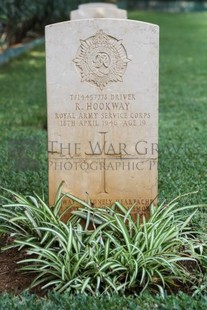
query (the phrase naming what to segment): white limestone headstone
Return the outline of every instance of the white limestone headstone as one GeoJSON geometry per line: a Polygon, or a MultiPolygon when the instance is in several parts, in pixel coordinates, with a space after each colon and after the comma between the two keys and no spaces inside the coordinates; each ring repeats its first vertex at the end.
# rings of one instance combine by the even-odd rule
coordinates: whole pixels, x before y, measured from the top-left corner
{"type": "Polygon", "coordinates": [[[127,11],[122,9],[118,9],[116,5],[115,4],[103,3],[86,3],[88,4],[83,4],[78,6],[78,10],[71,11],[70,15],[70,19],[73,20],[79,19],[96,18],[113,18],[126,19],[127,17],[127,11]]]}
{"type": "MultiPolygon", "coordinates": [[[[128,207],[135,205],[133,213],[146,214],[152,201],[156,200],[157,194],[157,165],[158,155],[157,151],[158,135],[158,81],[159,29],[157,25],[137,21],[113,19],[91,19],[87,20],[69,21],[46,26],[46,58],[47,80],[48,130],[49,182],[49,190],[50,204],[53,204],[56,191],[61,181],[65,181],[64,190],[86,201],[90,200],[95,207],[110,205],[116,200],[128,207]]],[[[64,206],[71,202],[64,200],[64,206]]]]}

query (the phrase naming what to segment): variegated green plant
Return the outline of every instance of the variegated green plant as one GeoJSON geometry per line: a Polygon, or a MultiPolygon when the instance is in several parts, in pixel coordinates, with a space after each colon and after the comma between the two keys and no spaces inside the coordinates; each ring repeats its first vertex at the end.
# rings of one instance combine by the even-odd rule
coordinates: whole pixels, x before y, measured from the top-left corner
{"type": "Polygon", "coordinates": [[[199,206],[191,206],[179,207],[178,202],[174,201],[168,204],[162,204],[157,207],[151,206],[149,219],[137,217],[137,222],[132,221],[131,212],[133,207],[129,210],[117,202],[107,208],[93,208],[91,205],[67,193],[62,193],[62,183],[58,190],[53,208],[49,207],[38,195],[25,197],[10,191],[17,202],[9,201],[0,208],[1,229],[10,234],[14,237],[14,244],[10,245],[26,249],[28,257],[18,263],[22,264],[21,270],[28,272],[36,272],[37,276],[31,286],[41,285],[43,289],[50,288],[60,292],[67,291],[74,293],[90,293],[96,295],[103,293],[111,294],[121,292],[139,293],[147,288],[159,288],[162,292],[166,287],[171,288],[180,282],[196,284],[196,277],[189,272],[187,266],[188,262],[194,262],[195,267],[199,270],[201,262],[206,259],[203,253],[204,244],[200,241],[199,233],[192,230],[190,224],[191,220],[199,206]],[[67,223],[62,223],[60,209],[62,200],[66,197],[81,205],[79,209],[75,211],[67,223]],[[192,212],[183,212],[187,210],[192,212]]]}
{"type": "MultiPolygon", "coordinates": [[[[59,226],[62,223],[61,220],[67,210],[61,211],[61,207],[64,196],[62,193],[62,187],[63,183],[61,183],[58,189],[56,194],[54,206],[50,207],[44,202],[44,198],[42,199],[36,194],[33,196],[29,195],[27,196],[21,195],[10,190],[2,188],[5,191],[11,195],[10,199],[3,196],[0,197],[7,201],[7,203],[0,206],[0,230],[5,233],[9,234],[17,240],[29,241],[45,243],[45,242],[51,234],[48,232],[42,231],[38,228],[44,224],[59,226]]],[[[14,247],[14,244],[7,247],[14,247]]]]}

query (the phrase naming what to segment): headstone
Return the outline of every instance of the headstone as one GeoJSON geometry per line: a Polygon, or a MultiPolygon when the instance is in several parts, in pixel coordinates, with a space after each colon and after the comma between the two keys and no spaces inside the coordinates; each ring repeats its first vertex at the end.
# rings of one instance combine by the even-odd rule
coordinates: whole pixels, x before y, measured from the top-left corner
{"type": "Polygon", "coordinates": [[[83,10],[88,8],[101,7],[99,6],[106,8],[117,9],[117,5],[115,4],[110,3],[96,2],[92,2],[94,3],[89,3],[81,4],[77,7],[80,9],[84,9],[83,10]]]}
{"type": "Polygon", "coordinates": [[[79,5],[78,10],[71,11],[70,15],[70,19],[73,20],[79,19],[96,18],[113,18],[126,19],[127,17],[127,11],[122,9],[118,9],[116,5],[107,3],[87,3],[89,4],[85,4],[79,5]]]}
{"type": "MultiPolygon", "coordinates": [[[[47,101],[48,105],[48,145],[49,167],[49,192],[50,204],[53,204],[56,191],[61,181],[65,181],[64,190],[86,201],[90,200],[95,207],[108,206],[117,201],[128,207],[135,206],[132,212],[142,214],[148,212],[150,203],[155,201],[157,196],[157,173],[158,113],[158,70],[159,30],[157,25],[136,21],[113,19],[93,19],[89,20],[69,21],[46,26],[47,101]]],[[[65,200],[63,205],[67,206],[71,201],[65,200]]]]}

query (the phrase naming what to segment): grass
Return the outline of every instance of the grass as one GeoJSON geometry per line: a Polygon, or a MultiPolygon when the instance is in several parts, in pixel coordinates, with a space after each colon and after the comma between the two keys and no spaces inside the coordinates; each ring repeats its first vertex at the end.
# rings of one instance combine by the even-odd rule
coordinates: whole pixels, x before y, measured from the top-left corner
{"type": "Polygon", "coordinates": [[[115,310],[136,310],[150,310],[152,309],[167,310],[171,309],[176,310],[181,310],[185,309],[192,310],[206,310],[207,298],[204,296],[200,298],[193,298],[181,293],[176,296],[168,296],[166,295],[164,299],[158,295],[153,297],[151,294],[145,294],[142,296],[133,298],[114,295],[109,297],[105,296],[97,298],[90,296],[79,295],[72,298],[66,293],[64,294],[53,293],[49,295],[49,298],[37,298],[37,296],[25,293],[20,296],[15,296],[12,298],[7,294],[0,295],[0,303],[3,309],[13,309],[17,310],[26,309],[32,309],[37,310],[42,309],[46,310],[61,309],[73,310],[80,309],[86,309],[87,304],[87,310],[102,310],[106,309],[115,310]]]}
{"type": "MultiPolygon", "coordinates": [[[[180,194],[193,191],[198,191],[197,195],[183,197],[183,204],[207,203],[207,152],[206,135],[207,131],[206,116],[206,103],[207,99],[206,86],[207,75],[206,71],[207,55],[207,42],[206,38],[207,18],[207,13],[171,14],[157,13],[131,12],[128,17],[158,24],[160,28],[160,96],[159,121],[159,194],[161,202],[165,197],[168,201],[180,194]]],[[[47,133],[45,129],[46,123],[45,74],[44,48],[40,47],[0,68],[0,175],[1,185],[26,194],[30,194],[34,191],[38,193],[47,195],[47,133]]],[[[198,302],[180,293],[177,297],[166,297],[165,301],[157,297],[143,298],[146,310],[158,303],[160,309],[168,309],[172,308],[179,309],[206,309],[206,299],[204,295],[198,302]]],[[[121,303],[121,299],[114,297],[109,302],[113,302],[109,309],[122,309],[123,305],[128,309],[139,309],[136,299],[127,299],[121,303]]],[[[197,213],[195,220],[195,226],[207,232],[207,221],[206,210],[197,213]]],[[[87,303],[96,303],[101,310],[101,302],[94,299],[87,303]]],[[[82,301],[85,306],[85,297],[73,303],[82,301]]]]}
{"type": "Polygon", "coordinates": [[[131,13],[130,17],[158,24],[160,25],[160,79],[159,124],[159,194],[160,198],[164,198],[190,191],[198,190],[200,194],[192,198],[193,202],[207,202],[207,164],[206,155],[207,151],[206,138],[207,127],[206,122],[206,102],[207,98],[206,89],[206,80],[207,76],[206,71],[205,64],[207,60],[207,43],[205,33],[207,25],[207,13],[175,14],[162,14],[152,13],[147,16],[145,13],[131,13]]]}
{"type": "Polygon", "coordinates": [[[47,193],[47,144],[46,119],[46,102],[45,79],[45,60],[44,47],[42,46],[17,59],[10,61],[12,62],[1,67],[0,76],[0,141],[1,145],[0,156],[1,185],[26,193],[35,190],[40,193],[44,192],[47,193]]]}

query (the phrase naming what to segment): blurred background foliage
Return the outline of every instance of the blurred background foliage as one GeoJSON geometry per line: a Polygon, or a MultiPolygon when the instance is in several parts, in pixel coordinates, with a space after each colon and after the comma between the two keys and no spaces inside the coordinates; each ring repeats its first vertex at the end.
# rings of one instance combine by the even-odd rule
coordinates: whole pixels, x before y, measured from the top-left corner
{"type": "Polygon", "coordinates": [[[70,10],[75,9],[77,4],[75,0],[26,0],[0,0],[0,26],[1,44],[7,46],[21,42],[23,38],[28,37],[34,37],[44,33],[44,26],[48,24],[69,19],[69,14],[70,10]]]}
{"type": "Polygon", "coordinates": [[[168,9],[175,4],[177,5],[181,4],[181,10],[186,10],[186,8],[193,10],[207,9],[207,0],[197,0],[192,2],[191,0],[158,0],[154,1],[148,0],[0,0],[0,48],[6,48],[12,45],[44,34],[44,29],[45,25],[65,20],[69,20],[69,15],[71,10],[77,9],[78,5],[93,2],[100,2],[115,3],[121,8],[133,10],[134,9],[145,9],[156,10],[154,9],[162,10],[162,8],[168,9]],[[189,5],[189,3],[193,3],[193,5],[189,5]]]}

